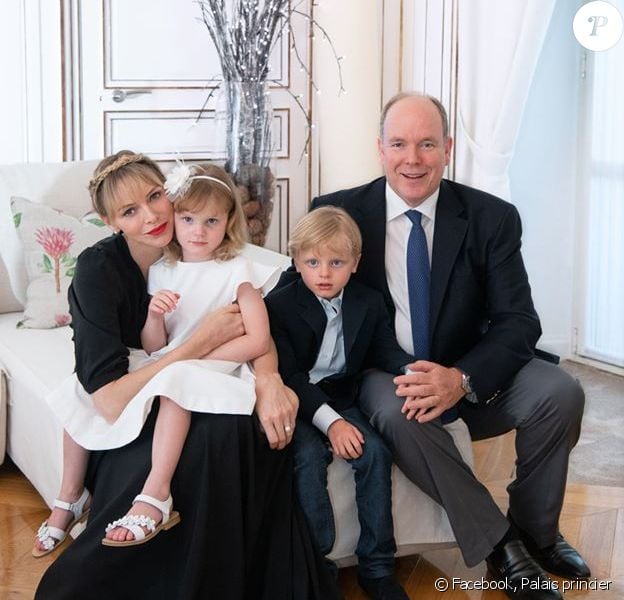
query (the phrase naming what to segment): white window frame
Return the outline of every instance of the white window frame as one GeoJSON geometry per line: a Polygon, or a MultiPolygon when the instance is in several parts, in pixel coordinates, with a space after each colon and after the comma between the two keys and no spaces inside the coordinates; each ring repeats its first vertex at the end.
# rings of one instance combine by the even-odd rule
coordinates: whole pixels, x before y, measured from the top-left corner
{"type": "Polygon", "coordinates": [[[588,279],[589,265],[587,259],[589,248],[589,205],[587,201],[591,187],[591,162],[589,154],[591,146],[591,116],[593,85],[593,64],[595,53],[586,50],[581,58],[579,85],[579,109],[577,169],[576,234],[577,240],[575,262],[577,266],[574,287],[576,292],[573,304],[573,317],[572,340],[573,360],[586,364],[620,375],[624,375],[624,365],[614,364],[609,357],[591,351],[587,346],[587,337],[588,279]]]}

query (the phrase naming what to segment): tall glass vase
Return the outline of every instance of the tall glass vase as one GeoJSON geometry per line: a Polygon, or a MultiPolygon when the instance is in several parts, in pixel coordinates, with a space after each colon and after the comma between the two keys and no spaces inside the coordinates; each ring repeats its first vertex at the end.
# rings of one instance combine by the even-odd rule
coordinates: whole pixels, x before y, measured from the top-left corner
{"type": "Polygon", "coordinates": [[[271,137],[272,109],[268,88],[266,82],[232,81],[223,81],[217,101],[217,117],[225,126],[226,151],[227,157],[225,167],[233,176],[242,195],[243,207],[247,218],[252,244],[264,245],[272,214],[275,189],[274,178],[270,168],[272,149],[271,137]]]}

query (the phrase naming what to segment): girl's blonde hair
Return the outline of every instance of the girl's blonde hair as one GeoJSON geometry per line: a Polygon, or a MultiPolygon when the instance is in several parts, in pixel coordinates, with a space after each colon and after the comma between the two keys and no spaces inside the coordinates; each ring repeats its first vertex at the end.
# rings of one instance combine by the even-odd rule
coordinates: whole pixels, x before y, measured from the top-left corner
{"type": "Polygon", "coordinates": [[[112,207],[118,199],[119,186],[123,183],[127,183],[130,179],[141,180],[154,185],[163,185],[165,178],[159,166],[147,156],[127,150],[123,150],[103,159],[97,166],[89,183],[88,187],[93,207],[98,214],[104,216],[111,216],[112,207]]]}
{"type": "Polygon", "coordinates": [[[323,206],[312,211],[302,218],[295,227],[288,242],[288,254],[295,259],[301,252],[323,246],[328,246],[334,248],[338,244],[343,245],[352,257],[356,258],[361,254],[362,246],[362,239],[359,227],[344,209],[332,206],[323,206]],[[337,241],[338,236],[341,240],[337,241]]]}
{"type": "MultiPolygon", "coordinates": [[[[230,175],[221,167],[211,164],[195,165],[194,175],[199,177],[193,177],[188,191],[181,197],[173,201],[174,212],[179,213],[184,211],[195,212],[202,209],[210,202],[215,202],[228,213],[228,221],[223,241],[213,254],[215,258],[223,261],[230,260],[240,253],[248,238],[248,231],[239,193],[230,175]],[[216,178],[219,182],[201,178],[201,175],[216,178]]],[[[175,237],[165,249],[165,257],[168,262],[174,262],[180,260],[182,256],[182,250],[175,237]]]]}

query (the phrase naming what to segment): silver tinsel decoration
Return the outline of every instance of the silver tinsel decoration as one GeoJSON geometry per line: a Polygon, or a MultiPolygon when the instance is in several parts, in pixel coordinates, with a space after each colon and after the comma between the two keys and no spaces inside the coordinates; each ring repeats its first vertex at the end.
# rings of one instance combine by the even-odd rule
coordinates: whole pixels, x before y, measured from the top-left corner
{"type": "MultiPolygon", "coordinates": [[[[313,28],[317,28],[330,45],[337,63],[341,94],[344,90],[340,62],[342,57],[338,56],[325,30],[307,14],[299,10],[297,0],[198,0],[202,20],[208,30],[218,54],[222,71],[222,80],[219,85],[225,98],[227,159],[226,166],[240,186],[246,188],[249,206],[244,206],[254,243],[263,244],[271,214],[274,179],[268,167],[272,152],[271,132],[272,114],[267,83],[269,74],[269,58],[281,34],[292,33],[292,19],[296,17],[308,20],[313,28]],[[251,213],[251,206],[258,208],[257,217],[251,213]],[[259,218],[261,225],[252,223],[252,218],[259,218]],[[253,230],[265,230],[257,236],[253,230]]],[[[307,151],[311,127],[310,115],[298,97],[285,87],[307,119],[307,137],[302,155],[307,151]]],[[[290,35],[290,48],[300,67],[310,76],[310,72],[301,58],[294,35],[290,35]]],[[[205,107],[215,90],[206,98],[205,107]]],[[[310,79],[312,86],[316,89],[314,81],[310,79]]]]}

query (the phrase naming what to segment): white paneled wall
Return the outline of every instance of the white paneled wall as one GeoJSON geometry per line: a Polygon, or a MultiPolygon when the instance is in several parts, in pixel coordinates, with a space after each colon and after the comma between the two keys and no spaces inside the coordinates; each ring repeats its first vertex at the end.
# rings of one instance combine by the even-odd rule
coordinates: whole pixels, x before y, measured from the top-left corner
{"type": "MultiPolygon", "coordinates": [[[[396,93],[400,91],[417,91],[439,98],[447,109],[451,134],[454,138],[455,124],[455,101],[457,49],[457,5],[460,0],[412,0],[408,2],[402,0],[395,2],[383,2],[382,42],[383,50],[382,94],[384,103],[396,93]]],[[[446,176],[453,177],[453,159],[446,176]]]]}
{"type": "Polygon", "coordinates": [[[378,118],[381,107],[381,81],[382,65],[381,46],[379,42],[380,14],[378,0],[324,0],[315,4],[314,17],[327,33],[340,60],[344,89],[340,95],[339,74],[332,48],[325,36],[317,32],[314,41],[314,78],[318,88],[314,98],[314,109],[313,113],[319,165],[318,192],[323,193],[362,184],[382,174],[377,156],[376,143],[378,118]]]}
{"type": "Polygon", "coordinates": [[[403,46],[402,61],[403,67],[402,90],[417,90],[439,98],[448,110],[450,118],[454,115],[452,109],[453,104],[455,56],[456,26],[455,21],[457,0],[439,0],[432,2],[425,0],[419,0],[403,4],[403,46]]]}
{"type": "Polygon", "coordinates": [[[19,162],[48,161],[60,161],[63,155],[62,98],[61,32],[60,3],[47,0],[4,0],[0,4],[0,72],[2,76],[3,92],[0,96],[0,164],[19,162]]]}
{"type": "MultiPolygon", "coordinates": [[[[454,51],[454,22],[456,0],[409,0],[317,0],[314,16],[330,35],[337,53],[345,56],[342,62],[344,85],[347,93],[339,96],[335,64],[330,46],[319,34],[314,41],[314,75],[322,93],[314,99],[314,119],[317,124],[315,135],[317,142],[318,190],[325,193],[366,182],[381,174],[376,145],[379,115],[383,104],[398,91],[419,90],[439,97],[452,110],[454,51]]],[[[449,110],[452,128],[455,111],[449,110]]]]}
{"type": "Polygon", "coordinates": [[[26,131],[25,96],[26,87],[25,74],[25,48],[23,32],[23,3],[19,0],[6,0],[0,4],[0,73],[2,73],[2,83],[5,93],[0,94],[0,130],[2,134],[0,138],[0,164],[22,161],[27,157],[25,138],[26,131]]]}

